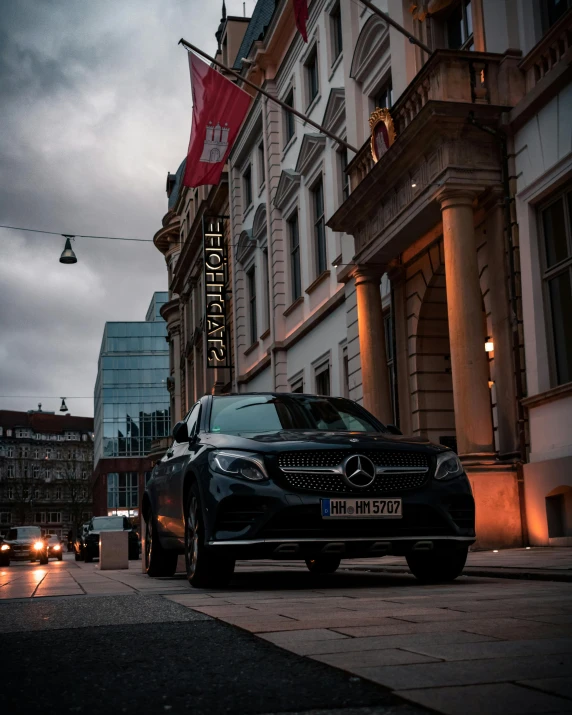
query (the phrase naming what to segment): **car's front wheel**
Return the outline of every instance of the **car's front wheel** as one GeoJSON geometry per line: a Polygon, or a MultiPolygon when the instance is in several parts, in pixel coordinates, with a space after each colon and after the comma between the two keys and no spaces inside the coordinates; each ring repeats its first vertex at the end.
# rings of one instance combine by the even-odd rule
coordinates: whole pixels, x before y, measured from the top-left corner
{"type": "Polygon", "coordinates": [[[48,564],[49,558],[47,552],[45,555],[41,555],[39,559],[39,561],[40,565],[44,565],[48,564]]]}
{"type": "Polygon", "coordinates": [[[152,514],[150,513],[145,525],[145,571],[149,577],[174,576],[176,569],[178,557],[177,552],[164,549],[159,540],[155,520],[152,514]]]}
{"type": "Polygon", "coordinates": [[[312,574],[330,574],[335,572],[339,567],[341,560],[339,556],[323,554],[324,555],[319,555],[311,559],[306,559],[305,562],[308,569],[312,574]]]}
{"type": "Polygon", "coordinates": [[[406,557],[408,565],[413,575],[420,581],[427,583],[449,582],[454,580],[461,575],[465,565],[468,553],[468,547],[462,547],[457,549],[445,548],[438,549],[428,552],[411,552],[406,557]]]}
{"type": "Polygon", "coordinates": [[[0,567],[5,567],[10,566],[10,560],[9,556],[0,556],[0,567]]]}
{"type": "Polygon", "coordinates": [[[91,552],[89,548],[86,548],[84,554],[84,561],[87,563],[92,563],[94,559],[93,553],[91,552]]]}
{"type": "Polygon", "coordinates": [[[61,551],[60,551],[57,556],[58,561],[62,561],[63,557],[63,555],[61,551]]]}
{"type": "Polygon", "coordinates": [[[187,577],[191,586],[198,588],[223,587],[227,585],[233,575],[235,566],[235,560],[227,555],[214,553],[212,548],[208,549],[205,544],[205,533],[202,508],[198,486],[194,484],[191,488],[190,498],[187,507],[187,512],[185,522],[185,557],[187,577]]]}

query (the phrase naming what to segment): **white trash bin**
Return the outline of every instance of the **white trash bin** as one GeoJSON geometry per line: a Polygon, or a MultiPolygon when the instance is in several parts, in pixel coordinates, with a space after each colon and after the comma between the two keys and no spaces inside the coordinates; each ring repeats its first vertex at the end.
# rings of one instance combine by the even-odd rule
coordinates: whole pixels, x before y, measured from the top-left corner
{"type": "Polygon", "coordinates": [[[124,569],[129,569],[128,552],[128,531],[100,531],[99,552],[99,570],[124,569]]]}

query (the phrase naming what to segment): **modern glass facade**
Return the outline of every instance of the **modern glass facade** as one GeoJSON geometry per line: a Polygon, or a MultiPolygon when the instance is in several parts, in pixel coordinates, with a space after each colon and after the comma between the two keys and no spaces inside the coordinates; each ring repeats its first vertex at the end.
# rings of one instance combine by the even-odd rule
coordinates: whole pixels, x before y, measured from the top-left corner
{"type": "Polygon", "coordinates": [[[145,322],[108,322],[105,326],[99,360],[94,399],[95,429],[94,461],[96,465],[101,458],[124,457],[143,457],[147,455],[154,439],[168,435],[170,431],[169,396],[167,389],[167,378],[169,374],[169,353],[166,324],[159,314],[160,307],[168,300],[168,293],[154,293],[145,322]]]}

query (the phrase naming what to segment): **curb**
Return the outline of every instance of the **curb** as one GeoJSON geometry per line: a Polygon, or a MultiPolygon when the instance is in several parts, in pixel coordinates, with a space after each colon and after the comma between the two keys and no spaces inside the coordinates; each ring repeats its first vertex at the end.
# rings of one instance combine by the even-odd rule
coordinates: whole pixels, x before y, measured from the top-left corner
{"type": "MultiPolygon", "coordinates": [[[[467,576],[524,580],[552,581],[563,582],[572,582],[572,572],[547,570],[541,570],[535,571],[518,569],[517,567],[494,567],[486,568],[468,566],[463,570],[463,575],[467,576]]],[[[341,570],[362,571],[377,573],[400,574],[412,574],[407,566],[368,567],[366,566],[344,566],[341,570]]]]}

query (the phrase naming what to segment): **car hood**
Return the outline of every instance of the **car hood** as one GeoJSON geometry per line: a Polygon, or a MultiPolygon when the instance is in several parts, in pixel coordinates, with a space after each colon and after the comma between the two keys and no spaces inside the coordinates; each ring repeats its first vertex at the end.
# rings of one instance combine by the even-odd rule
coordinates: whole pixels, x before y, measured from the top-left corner
{"type": "Polygon", "coordinates": [[[6,540],[2,543],[8,544],[12,546],[27,546],[31,545],[42,538],[40,537],[36,537],[34,538],[28,539],[6,540]]]}
{"type": "Polygon", "coordinates": [[[374,432],[349,432],[302,430],[285,430],[277,432],[260,434],[246,433],[235,435],[209,434],[208,441],[213,448],[240,449],[268,452],[281,452],[288,449],[292,451],[330,448],[354,450],[367,449],[373,449],[397,451],[416,451],[434,454],[447,449],[422,438],[374,432]]]}

